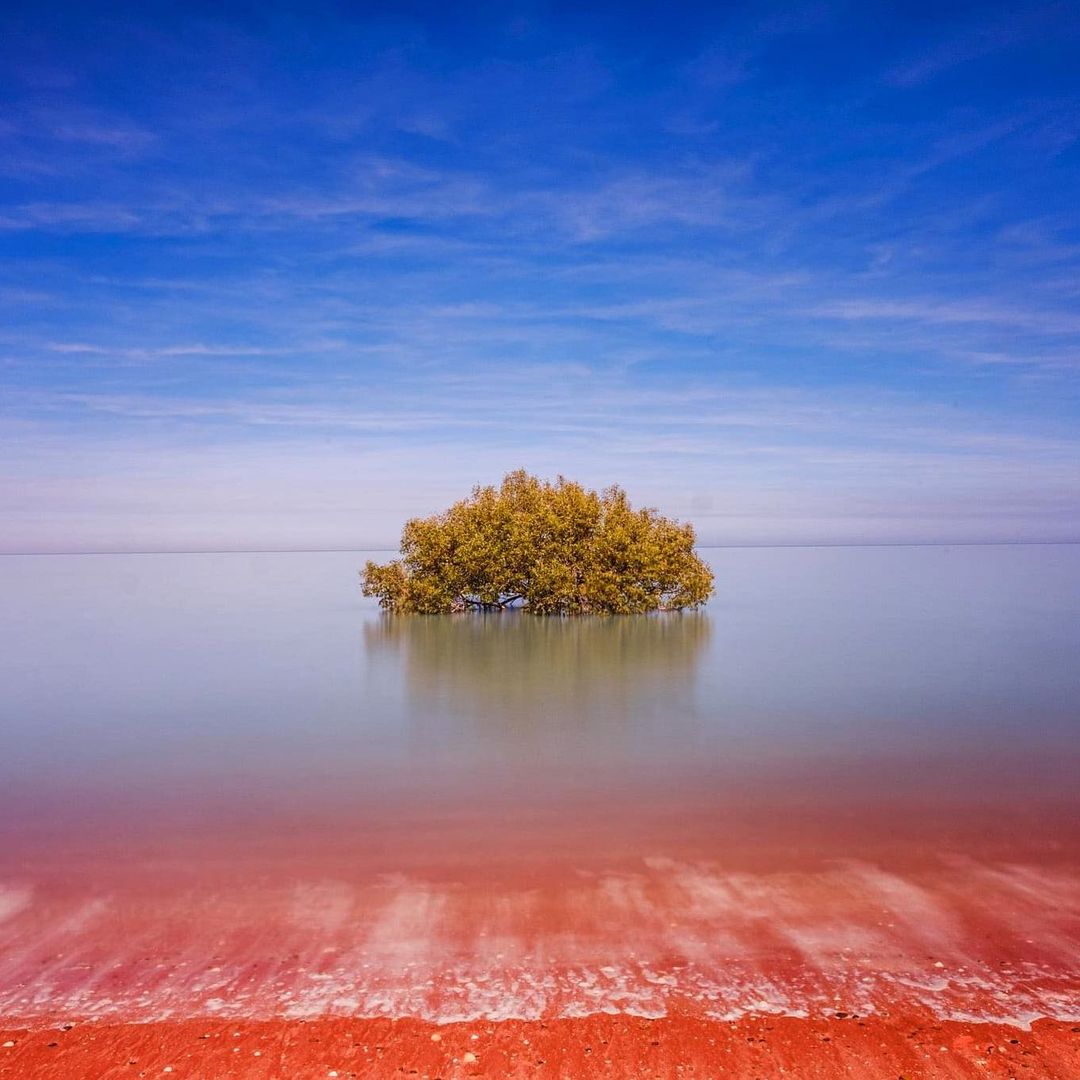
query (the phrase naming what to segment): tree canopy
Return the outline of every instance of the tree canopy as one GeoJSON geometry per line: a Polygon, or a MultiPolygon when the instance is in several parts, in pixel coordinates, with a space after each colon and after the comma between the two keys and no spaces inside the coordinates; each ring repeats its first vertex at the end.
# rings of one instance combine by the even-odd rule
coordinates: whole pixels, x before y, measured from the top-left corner
{"type": "Polygon", "coordinates": [[[538,615],[628,614],[693,608],[707,601],[713,590],[713,573],[694,551],[695,535],[692,525],[665,518],[652,508],[633,509],[624,491],[615,485],[597,493],[560,476],[555,482],[543,481],[520,470],[508,474],[499,486],[475,487],[471,495],[439,514],[407,521],[402,534],[400,558],[383,565],[368,561],[363,572],[363,593],[378,598],[382,608],[401,613],[434,613],[519,607],[538,615]]]}

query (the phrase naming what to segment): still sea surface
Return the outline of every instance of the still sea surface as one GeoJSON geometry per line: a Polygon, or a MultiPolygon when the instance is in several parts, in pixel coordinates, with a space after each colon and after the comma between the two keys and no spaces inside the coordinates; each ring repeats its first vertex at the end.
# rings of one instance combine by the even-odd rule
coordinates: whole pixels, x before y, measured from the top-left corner
{"type": "Polygon", "coordinates": [[[13,556],[1,557],[0,734],[0,1015],[12,1017],[414,1015],[436,1018],[690,1012],[712,1016],[920,1006],[940,1015],[1032,1019],[1080,1016],[1080,546],[708,549],[717,595],[701,613],[605,619],[540,619],[518,614],[392,618],[358,593],[364,552],[13,556]]]}

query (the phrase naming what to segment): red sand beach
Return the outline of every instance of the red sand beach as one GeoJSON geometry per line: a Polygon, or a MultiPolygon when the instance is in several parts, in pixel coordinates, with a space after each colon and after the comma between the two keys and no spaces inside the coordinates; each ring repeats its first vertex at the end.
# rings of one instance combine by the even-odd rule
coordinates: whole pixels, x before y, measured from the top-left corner
{"type": "Polygon", "coordinates": [[[0,894],[0,1042],[0,1075],[13,1077],[184,1076],[631,1076],[1080,1077],[1080,856],[1070,820],[1048,814],[1007,827],[953,807],[947,831],[937,810],[923,822],[913,806],[852,822],[837,810],[829,820],[787,818],[785,828],[743,829],[687,807],[630,808],[587,831],[573,826],[588,816],[564,805],[555,820],[444,821],[435,829],[330,830],[163,834],[160,822],[113,850],[77,834],[6,852],[0,894]]]}

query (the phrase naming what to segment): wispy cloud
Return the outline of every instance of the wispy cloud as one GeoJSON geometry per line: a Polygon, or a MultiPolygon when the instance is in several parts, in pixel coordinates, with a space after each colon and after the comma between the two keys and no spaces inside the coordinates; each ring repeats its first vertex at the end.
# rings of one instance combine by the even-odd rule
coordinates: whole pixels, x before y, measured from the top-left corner
{"type": "Polygon", "coordinates": [[[977,325],[1019,329],[1043,335],[1059,336],[1080,334],[1080,315],[1064,310],[1035,310],[1021,309],[990,301],[962,301],[944,302],[928,298],[898,301],[867,299],[840,300],[819,305],[810,312],[819,317],[851,321],[872,320],[906,321],[944,325],[977,325]]]}
{"type": "Polygon", "coordinates": [[[199,343],[140,348],[123,348],[75,342],[48,342],[45,346],[49,351],[64,354],[110,356],[137,359],[148,359],[191,356],[212,357],[279,355],[291,350],[247,345],[211,345],[199,343]]]}
{"type": "Polygon", "coordinates": [[[982,11],[936,43],[889,70],[885,80],[894,86],[905,88],[920,86],[951,70],[1007,49],[1017,47],[1040,35],[1063,32],[1070,37],[1075,37],[1076,31],[1067,5],[1044,3],[1021,8],[1009,8],[987,13],[982,11]]]}
{"type": "Polygon", "coordinates": [[[140,230],[148,222],[145,213],[141,210],[123,206],[97,203],[62,203],[39,202],[10,206],[0,213],[0,230],[30,230],[44,228],[54,228],[61,231],[128,232],[140,230]]]}

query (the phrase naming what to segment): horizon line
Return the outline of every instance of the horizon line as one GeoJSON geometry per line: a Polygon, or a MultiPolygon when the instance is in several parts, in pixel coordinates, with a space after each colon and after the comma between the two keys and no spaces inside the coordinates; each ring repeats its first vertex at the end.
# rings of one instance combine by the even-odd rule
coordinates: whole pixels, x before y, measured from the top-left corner
{"type": "MultiPolygon", "coordinates": [[[[397,547],[366,547],[208,548],[114,549],[95,550],[89,549],[0,551],[0,557],[143,556],[163,555],[230,554],[352,554],[399,552],[397,547]]],[[[980,540],[943,541],[939,540],[904,541],[847,541],[708,544],[696,545],[697,550],[722,550],[866,548],[961,547],[1045,546],[1080,546],[1080,538],[1066,539],[980,540]]]]}

